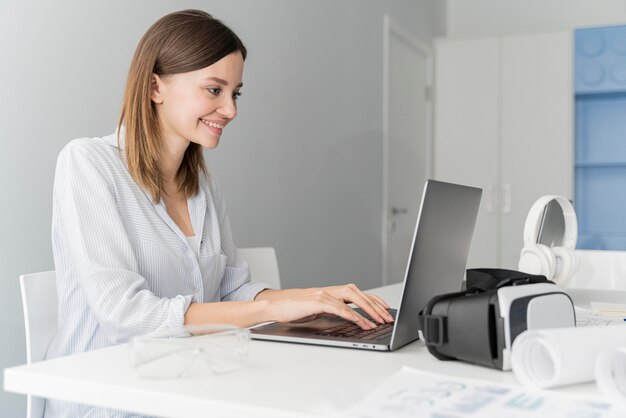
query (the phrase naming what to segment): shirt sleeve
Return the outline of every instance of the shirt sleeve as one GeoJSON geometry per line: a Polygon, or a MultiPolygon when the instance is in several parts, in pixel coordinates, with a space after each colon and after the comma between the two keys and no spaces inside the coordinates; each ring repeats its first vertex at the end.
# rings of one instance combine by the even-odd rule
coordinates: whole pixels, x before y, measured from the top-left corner
{"type": "Polygon", "coordinates": [[[221,239],[222,251],[227,258],[227,263],[224,275],[221,282],[220,289],[221,301],[246,301],[253,300],[260,291],[271,288],[269,284],[258,282],[251,282],[251,275],[249,266],[247,262],[241,255],[234,243],[229,218],[227,214],[225,202],[221,194],[217,183],[213,176],[210,176],[209,182],[210,192],[217,212],[221,239]]]}
{"type": "Polygon", "coordinates": [[[145,279],[138,272],[138,264],[119,212],[114,191],[112,174],[102,167],[102,161],[93,162],[90,153],[79,145],[70,143],[60,154],[57,163],[54,190],[54,227],[61,228],[62,232],[64,251],[68,256],[68,266],[85,296],[88,304],[111,343],[115,344],[126,341],[131,336],[169,327],[182,326],[184,322],[184,314],[192,300],[192,295],[181,295],[171,298],[158,298],[149,288],[145,279]]]}

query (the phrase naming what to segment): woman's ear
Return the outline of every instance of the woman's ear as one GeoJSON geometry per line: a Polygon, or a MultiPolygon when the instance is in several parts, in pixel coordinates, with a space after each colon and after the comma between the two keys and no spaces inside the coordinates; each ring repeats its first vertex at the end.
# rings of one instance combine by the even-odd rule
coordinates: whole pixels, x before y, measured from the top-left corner
{"type": "Polygon", "coordinates": [[[154,103],[159,104],[163,103],[163,96],[162,91],[163,83],[160,77],[156,74],[152,74],[151,79],[151,99],[154,103]]]}

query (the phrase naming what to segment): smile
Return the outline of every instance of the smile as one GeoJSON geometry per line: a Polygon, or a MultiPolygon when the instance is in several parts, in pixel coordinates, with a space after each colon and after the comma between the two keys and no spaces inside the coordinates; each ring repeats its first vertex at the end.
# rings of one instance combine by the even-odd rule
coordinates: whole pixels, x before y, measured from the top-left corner
{"type": "Polygon", "coordinates": [[[213,122],[210,122],[203,119],[200,119],[204,124],[210,127],[212,127],[220,129],[224,129],[225,125],[213,122]]]}

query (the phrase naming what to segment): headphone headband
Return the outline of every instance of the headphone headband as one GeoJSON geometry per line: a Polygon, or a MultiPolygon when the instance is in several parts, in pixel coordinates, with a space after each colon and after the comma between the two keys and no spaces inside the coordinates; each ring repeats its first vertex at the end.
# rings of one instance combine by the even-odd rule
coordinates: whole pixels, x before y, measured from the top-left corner
{"type": "Polygon", "coordinates": [[[533,205],[529,211],[525,224],[524,231],[524,245],[532,245],[537,243],[539,230],[546,206],[553,200],[559,203],[563,213],[565,230],[564,233],[562,246],[572,249],[575,249],[578,231],[576,214],[571,202],[563,196],[555,195],[546,195],[539,198],[533,205]]]}

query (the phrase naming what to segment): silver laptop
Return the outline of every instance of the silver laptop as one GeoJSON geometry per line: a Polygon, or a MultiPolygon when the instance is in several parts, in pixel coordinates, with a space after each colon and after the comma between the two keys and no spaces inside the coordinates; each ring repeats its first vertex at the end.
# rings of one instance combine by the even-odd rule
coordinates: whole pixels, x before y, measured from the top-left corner
{"type": "MultiPolygon", "coordinates": [[[[395,318],[394,323],[381,325],[372,330],[363,330],[355,324],[339,317],[321,317],[309,322],[297,324],[272,323],[253,328],[251,335],[253,339],[388,351],[397,349],[417,339],[419,328],[418,314],[433,296],[461,290],[467,259],[481,198],[482,190],[477,188],[431,180],[427,180],[424,187],[411,247],[409,252],[400,305],[397,310],[389,310],[395,318]]],[[[368,317],[363,311],[357,309],[361,315],[368,317]]]]}

